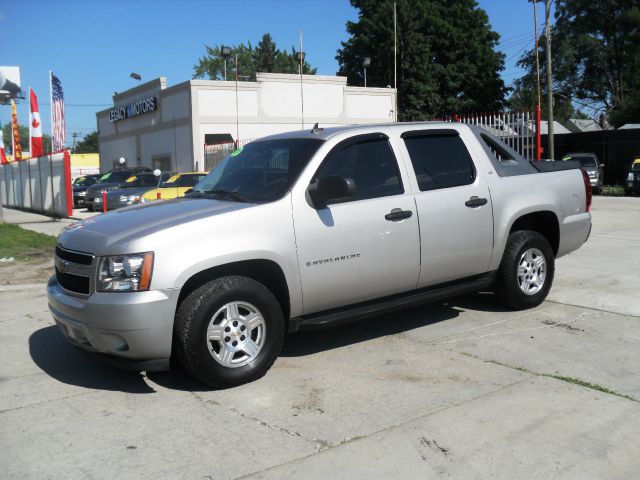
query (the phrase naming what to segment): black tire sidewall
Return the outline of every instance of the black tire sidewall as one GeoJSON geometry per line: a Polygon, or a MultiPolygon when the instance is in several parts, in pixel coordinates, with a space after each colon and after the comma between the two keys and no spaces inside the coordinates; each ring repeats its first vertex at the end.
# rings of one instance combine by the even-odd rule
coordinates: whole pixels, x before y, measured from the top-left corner
{"type": "Polygon", "coordinates": [[[545,237],[534,231],[517,231],[510,235],[503,259],[498,274],[498,287],[497,292],[504,302],[513,308],[518,309],[532,308],[542,303],[547,296],[553,283],[555,267],[555,259],[553,251],[549,243],[545,237]],[[519,261],[525,251],[535,247],[544,255],[546,263],[546,275],[543,287],[540,291],[533,295],[526,295],[520,288],[518,281],[517,272],[519,261]]]}
{"type": "Polygon", "coordinates": [[[180,356],[185,368],[197,378],[211,386],[220,387],[237,385],[251,381],[263,375],[270,367],[281,350],[284,338],[285,325],[281,308],[275,296],[263,285],[247,277],[231,276],[211,281],[188,296],[179,309],[177,322],[182,324],[182,328],[177,328],[178,344],[182,351],[180,356]],[[211,318],[224,305],[232,301],[246,302],[256,307],[263,317],[265,324],[265,342],[257,357],[250,363],[241,367],[231,368],[222,366],[212,356],[206,344],[206,334],[211,318]]]}

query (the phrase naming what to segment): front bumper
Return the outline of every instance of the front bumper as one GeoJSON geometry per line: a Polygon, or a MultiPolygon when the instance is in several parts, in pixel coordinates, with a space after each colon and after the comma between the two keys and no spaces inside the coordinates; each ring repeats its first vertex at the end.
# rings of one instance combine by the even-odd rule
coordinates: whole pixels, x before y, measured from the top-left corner
{"type": "Polygon", "coordinates": [[[109,357],[117,366],[138,365],[138,369],[155,370],[168,368],[171,354],[173,323],[179,293],[179,289],[132,292],[108,293],[96,292],[88,296],[73,294],[62,288],[54,275],[49,280],[47,287],[49,307],[60,330],[71,343],[85,351],[109,357]]]}

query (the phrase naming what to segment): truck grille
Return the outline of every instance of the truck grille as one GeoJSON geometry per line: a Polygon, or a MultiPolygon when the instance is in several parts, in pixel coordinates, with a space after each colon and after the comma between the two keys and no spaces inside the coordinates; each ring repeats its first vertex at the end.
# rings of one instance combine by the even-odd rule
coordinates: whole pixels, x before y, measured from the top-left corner
{"type": "Polygon", "coordinates": [[[59,258],[66,261],[83,265],[92,265],[93,256],[92,255],[65,250],[56,245],[55,253],[59,258]]]}
{"type": "Polygon", "coordinates": [[[92,287],[92,280],[95,274],[94,256],[86,253],[67,250],[59,246],[56,246],[54,260],[56,277],[61,287],[68,291],[80,294],[87,295],[91,293],[92,287]]]}
{"type": "Polygon", "coordinates": [[[62,273],[56,267],[56,277],[60,285],[65,289],[74,292],[82,294],[90,294],[90,278],[82,276],[66,273],[62,273]]]}

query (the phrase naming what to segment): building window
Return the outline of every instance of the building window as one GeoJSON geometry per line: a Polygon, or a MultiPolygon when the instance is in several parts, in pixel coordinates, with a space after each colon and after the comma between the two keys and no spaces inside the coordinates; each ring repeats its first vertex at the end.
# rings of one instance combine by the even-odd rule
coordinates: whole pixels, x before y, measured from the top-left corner
{"type": "Polygon", "coordinates": [[[153,157],[153,169],[158,169],[162,171],[170,171],[171,169],[171,157],[169,156],[161,156],[157,157],[153,157]]]}

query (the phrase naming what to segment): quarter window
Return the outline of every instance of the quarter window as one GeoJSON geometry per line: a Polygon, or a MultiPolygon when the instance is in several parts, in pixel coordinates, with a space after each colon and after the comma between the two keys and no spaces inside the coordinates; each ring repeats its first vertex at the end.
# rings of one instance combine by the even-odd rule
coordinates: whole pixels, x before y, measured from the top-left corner
{"type": "Polygon", "coordinates": [[[475,178],[475,170],[469,153],[460,137],[456,134],[416,135],[412,134],[404,139],[418,182],[419,187],[422,191],[472,184],[475,178]]]}
{"type": "Polygon", "coordinates": [[[369,138],[358,141],[349,140],[345,145],[339,145],[330,152],[317,172],[312,182],[330,176],[339,176],[353,179],[356,186],[356,195],[347,198],[334,200],[327,203],[337,203],[402,194],[404,191],[401,180],[396,159],[387,138],[378,138],[369,138]]]}

